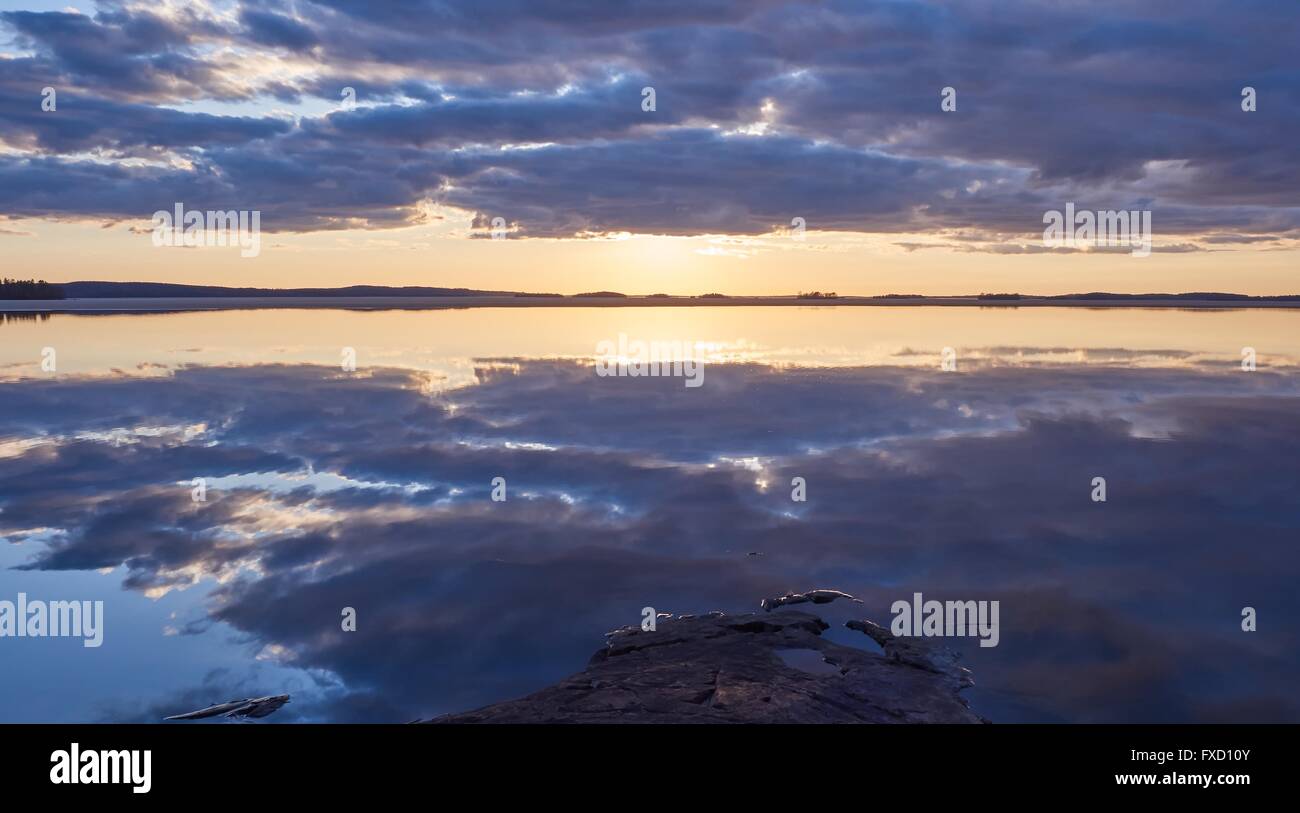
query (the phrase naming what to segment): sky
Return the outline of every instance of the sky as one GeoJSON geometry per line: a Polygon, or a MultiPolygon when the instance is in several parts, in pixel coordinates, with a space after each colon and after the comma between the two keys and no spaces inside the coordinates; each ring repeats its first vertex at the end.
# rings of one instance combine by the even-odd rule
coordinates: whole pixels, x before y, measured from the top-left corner
{"type": "Polygon", "coordinates": [[[845,294],[1222,290],[1256,294],[1298,293],[1300,77],[1295,55],[1300,26],[1292,0],[890,0],[886,2],[427,0],[378,4],[337,0],[56,3],[0,1],[0,250],[6,275],[289,287],[357,284],[432,285],[512,290],[786,294],[819,288],[845,294]],[[231,247],[155,247],[150,217],[179,203],[189,209],[259,211],[262,249],[252,258],[231,247]],[[1083,210],[1151,212],[1153,253],[1044,244],[1044,215],[1071,203],[1083,210]]]}

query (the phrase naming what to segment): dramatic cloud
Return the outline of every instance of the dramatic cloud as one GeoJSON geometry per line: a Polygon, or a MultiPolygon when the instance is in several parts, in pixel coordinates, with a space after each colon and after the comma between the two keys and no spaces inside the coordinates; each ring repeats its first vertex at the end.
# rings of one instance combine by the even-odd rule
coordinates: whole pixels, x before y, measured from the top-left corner
{"type": "Polygon", "coordinates": [[[1289,2],[1107,0],[1099,3],[986,2],[707,2],[655,3],[411,2],[397,6],[303,1],[150,9],[131,3],[100,3],[96,13],[0,12],[0,34],[13,42],[0,56],[0,214],[30,217],[140,218],[179,199],[201,208],[261,209],[270,232],[391,227],[421,222],[422,203],[441,202],[473,212],[480,228],[499,215],[516,225],[516,235],[559,237],[621,231],[668,234],[763,233],[803,216],[809,229],[946,234],[967,227],[1002,236],[967,250],[1017,252],[1042,226],[1042,211],[1073,201],[1088,209],[1151,208],[1162,236],[1231,232],[1230,245],[1297,235],[1300,86],[1285,69],[1300,31],[1289,2]],[[41,111],[39,90],[49,85],[60,92],[58,112],[41,111]],[[241,116],[215,116],[191,106],[234,102],[241,116]],[[956,88],[957,111],[940,112],[940,89],[956,88]],[[1258,111],[1241,111],[1244,87],[1258,93],[1258,111]],[[642,110],[642,87],[656,89],[656,111],[642,110]],[[343,88],[355,89],[358,107],[341,110],[343,88]]]}

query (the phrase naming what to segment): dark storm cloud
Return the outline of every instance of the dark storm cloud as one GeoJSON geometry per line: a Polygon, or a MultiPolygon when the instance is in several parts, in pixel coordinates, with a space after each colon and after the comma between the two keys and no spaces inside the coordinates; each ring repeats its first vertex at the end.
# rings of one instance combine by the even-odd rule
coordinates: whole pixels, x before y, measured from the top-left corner
{"type": "MultiPolygon", "coordinates": [[[[1249,237],[1295,231],[1300,85],[1289,66],[1298,24],[1287,2],[1109,2],[1069,5],[1016,0],[992,8],[985,2],[503,3],[245,2],[233,16],[215,17],[197,7],[169,16],[105,3],[98,14],[6,12],[0,22],[26,54],[7,60],[0,82],[0,138],[24,152],[5,157],[0,172],[11,175],[30,165],[66,192],[57,203],[34,204],[30,188],[0,198],[0,213],[29,216],[141,218],[176,196],[170,168],[122,182],[109,168],[88,165],[72,153],[100,150],[120,156],[166,152],[189,162],[196,196],[208,175],[219,175],[237,208],[262,208],[268,231],[393,227],[419,222],[418,202],[431,198],[517,223],[517,236],[567,236],[595,230],[679,234],[763,232],[801,215],[815,229],[932,232],[969,227],[1022,237],[1042,232],[1042,213],[1071,201],[1090,209],[1151,208],[1161,235],[1227,231],[1249,237]],[[317,97],[337,105],[343,87],[356,88],[361,107],[291,124],[279,119],[224,119],[155,107],[183,101],[256,100],[263,107],[317,97]],[[56,115],[40,112],[38,90],[48,84],[68,95],[56,115]],[[1259,92],[1259,111],[1242,113],[1240,91],[1249,85],[1259,92]],[[939,90],[957,88],[958,112],[940,113],[939,90]],[[722,137],[721,132],[762,122],[768,135],[722,137]],[[657,111],[641,111],[641,86],[657,89],[657,111]],[[500,144],[549,144],[547,148],[499,151],[500,144]],[[21,164],[38,153],[47,163],[21,164]]],[[[1013,246],[975,245],[972,250],[1020,252],[1013,246]]]]}
{"type": "Polygon", "coordinates": [[[705,386],[687,391],[674,379],[601,379],[585,364],[518,360],[514,366],[484,365],[475,385],[429,397],[417,374],[389,369],[347,379],[319,367],[181,368],[171,379],[78,379],[0,384],[0,415],[9,441],[40,435],[48,440],[5,458],[0,487],[0,533],[57,529],[33,546],[24,568],[46,571],[126,566],[125,587],[138,591],[188,585],[212,575],[206,622],[186,626],[190,635],[223,621],[255,646],[273,645],[292,655],[293,665],[338,678],[293,712],[305,719],[400,720],[473,706],[532,690],[579,668],[608,628],[638,621],[642,606],[677,612],[751,609],[761,596],[830,585],[865,598],[868,615],[887,620],[889,604],[918,590],[937,598],[1001,600],[1002,642],[993,650],[968,649],[980,704],[998,720],[1300,719],[1289,689],[1300,641],[1294,580],[1300,426],[1295,378],[1279,372],[1233,375],[1207,368],[986,367],[956,375],[901,368],[778,370],[746,365],[709,367],[705,386]],[[190,501],[190,477],[254,474],[262,483],[213,488],[203,505],[190,501]],[[122,428],[207,424],[202,434],[87,435],[116,423],[122,428]],[[1242,606],[1255,606],[1270,623],[1256,638],[1237,629],[1242,606]],[[492,476],[507,477],[509,500],[493,504],[487,494],[492,476]],[[339,631],[339,609],[358,608],[358,633],[339,631]],[[1108,477],[1108,502],[1091,502],[1091,478],[1108,477]],[[349,478],[332,486],[297,479],[309,471],[349,478]],[[788,499],[795,475],[809,483],[806,504],[788,499]]]}

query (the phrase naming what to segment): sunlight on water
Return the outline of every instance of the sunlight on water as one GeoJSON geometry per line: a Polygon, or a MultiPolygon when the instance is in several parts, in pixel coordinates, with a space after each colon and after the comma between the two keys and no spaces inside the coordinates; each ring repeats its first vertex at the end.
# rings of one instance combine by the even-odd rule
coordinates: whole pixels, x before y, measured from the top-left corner
{"type": "Polygon", "coordinates": [[[1262,365],[1293,365],[1300,356],[1300,309],[1228,310],[902,307],[692,308],[487,308],[423,311],[261,310],[111,315],[56,314],[44,320],[16,319],[0,324],[0,376],[40,376],[41,349],[54,347],[60,373],[159,375],[184,364],[339,364],[342,347],[355,348],[358,366],[391,366],[429,371],[438,388],[473,383],[475,359],[550,358],[592,358],[598,343],[624,334],[636,340],[699,342],[709,347],[708,361],[841,366],[868,365],[937,366],[943,347],[951,347],[966,362],[1008,364],[1103,364],[1172,367],[1208,362],[1239,363],[1242,347],[1254,347],[1262,365]]]}

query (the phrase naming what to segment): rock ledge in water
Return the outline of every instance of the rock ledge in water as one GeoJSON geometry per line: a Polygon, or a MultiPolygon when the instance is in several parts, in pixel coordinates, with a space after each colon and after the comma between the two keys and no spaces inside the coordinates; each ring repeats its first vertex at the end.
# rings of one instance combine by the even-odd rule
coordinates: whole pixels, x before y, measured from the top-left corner
{"type": "MultiPolygon", "coordinates": [[[[595,654],[584,671],[526,697],[435,719],[437,723],[984,723],[957,694],[971,683],[968,671],[955,665],[956,654],[925,641],[884,642],[885,655],[836,644],[820,637],[828,625],[813,613],[785,610],[741,615],[716,614],[660,619],[656,632],[628,626],[608,634],[606,647],[595,654]],[[815,671],[790,664],[810,658],[817,662],[815,671]]],[[[849,627],[871,634],[881,629],[871,622],[849,622],[849,627]]]]}

